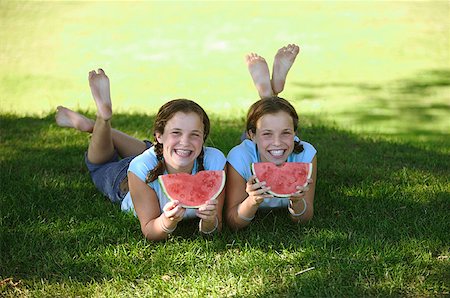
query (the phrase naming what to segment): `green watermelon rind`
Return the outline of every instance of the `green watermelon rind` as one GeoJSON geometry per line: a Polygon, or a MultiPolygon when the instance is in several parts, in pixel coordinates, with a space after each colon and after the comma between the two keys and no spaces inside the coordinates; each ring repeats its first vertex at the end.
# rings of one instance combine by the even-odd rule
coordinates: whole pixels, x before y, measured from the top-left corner
{"type": "MultiPolygon", "coordinates": [[[[225,185],[226,176],[224,170],[209,170],[210,171],[217,172],[221,172],[222,176],[222,181],[221,185],[219,189],[209,200],[214,200],[219,196],[223,189],[225,185]]],[[[166,188],[164,184],[163,177],[165,175],[161,175],[158,177],[158,181],[165,195],[172,201],[177,200],[176,198],[172,198],[166,188]]],[[[201,207],[204,203],[203,204],[194,206],[182,204],[179,205],[182,207],[192,209],[197,209],[201,207]]],[[[200,173],[199,171],[197,174],[200,173]]],[[[196,174],[192,175],[195,176],[196,174]]],[[[207,171],[209,171],[208,170],[204,170],[207,171]]]]}
{"type": "MultiPolygon", "coordinates": [[[[289,194],[279,194],[269,190],[267,192],[275,197],[284,198],[291,197],[293,193],[289,194]]],[[[255,163],[253,163],[251,164],[251,168],[252,174],[256,176],[255,180],[256,180],[258,184],[260,181],[256,175],[254,167],[255,163]]],[[[312,163],[306,163],[309,164],[309,168],[307,180],[311,178],[312,174],[312,163]]],[[[305,182],[305,184],[301,186],[304,187],[308,185],[308,182],[305,182]]]]}

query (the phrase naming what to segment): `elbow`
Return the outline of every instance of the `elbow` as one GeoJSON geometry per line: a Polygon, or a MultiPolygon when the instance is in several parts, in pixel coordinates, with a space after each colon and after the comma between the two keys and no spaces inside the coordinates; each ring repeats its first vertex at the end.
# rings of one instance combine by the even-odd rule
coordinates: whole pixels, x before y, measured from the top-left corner
{"type": "Polygon", "coordinates": [[[243,228],[238,224],[234,218],[231,213],[229,213],[225,215],[226,224],[228,228],[234,232],[238,231],[239,230],[243,228]]]}
{"type": "Polygon", "coordinates": [[[148,240],[154,242],[165,240],[167,239],[168,236],[169,235],[164,233],[162,237],[156,233],[152,233],[147,226],[141,226],[141,231],[144,237],[148,240]]]}

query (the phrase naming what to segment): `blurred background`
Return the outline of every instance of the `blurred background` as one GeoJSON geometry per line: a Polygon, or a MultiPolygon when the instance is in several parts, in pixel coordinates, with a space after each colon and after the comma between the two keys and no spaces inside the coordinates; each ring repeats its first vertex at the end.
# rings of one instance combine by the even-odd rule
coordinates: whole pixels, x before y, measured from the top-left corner
{"type": "Polygon", "coordinates": [[[113,107],[115,112],[152,114],[167,100],[183,97],[196,100],[210,113],[229,118],[241,117],[257,96],[244,61],[245,53],[255,52],[266,58],[270,68],[277,49],[289,43],[299,44],[302,50],[289,74],[285,90],[281,95],[294,103],[300,115],[311,121],[330,122],[350,130],[404,137],[440,139],[447,136],[450,129],[450,5],[448,1],[421,2],[355,1],[289,1],[265,2],[243,1],[221,2],[181,1],[159,2],[50,2],[0,1],[0,113],[33,116],[49,115],[58,104],[81,111],[95,111],[87,80],[88,71],[102,67],[111,79],[113,107]]]}

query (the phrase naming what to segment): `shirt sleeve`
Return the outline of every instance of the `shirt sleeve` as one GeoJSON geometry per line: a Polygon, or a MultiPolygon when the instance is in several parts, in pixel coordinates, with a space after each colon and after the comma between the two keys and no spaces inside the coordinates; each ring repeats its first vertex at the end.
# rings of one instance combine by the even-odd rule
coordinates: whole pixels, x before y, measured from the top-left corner
{"type": "Polygon", "coordinates": [[[211,147],[205,147],[205,154],[204,158],[205,162],[204,166],[206,170],[223,170],[225,166],[226,162],[226,159],[223,153],[219,150],[215,148],[211,147]]]}
{"type": "Polygon", "coordinates": [[[131,172],[137,176],[141,181],[145,182],[148,172],[154,168],[157,164],[157,160],[152,147],[141,154],[135,157],[131,162],[128,169],[128,172],[131,172]]]}
{"type": "Polygon", "coordinates": [[[298,161],[307,162],[312,162],[312,161],[315,156],[317,152],[317,150],[309,143],[304,141],[300,141],[303,146],[304,150],[302,153],[301,160],[298,161]]]}
{"type": "Polygon", "coordinates": [[[251,171],[251,165],[254,160],[252,157],[249,146],[252,144],[248,144],[249,140],[245,140],[240,144],[231,149],[227,157],[227,161],[243,178],[246,182],[252,174],[251,171]]]}

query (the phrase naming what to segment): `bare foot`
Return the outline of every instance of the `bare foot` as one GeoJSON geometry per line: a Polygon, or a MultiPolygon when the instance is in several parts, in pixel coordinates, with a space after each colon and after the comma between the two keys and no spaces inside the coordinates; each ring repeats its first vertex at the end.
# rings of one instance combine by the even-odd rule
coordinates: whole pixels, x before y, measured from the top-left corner
{"type": "Polygon", "coordinates": [[[272,73],[272,79],[271,81],[274,94],[278,94],[283,91],[287,75],[287,74],[300,50],[298,46],[294,44],[290,44],[278,50],[277,54],[275,56],[272,73]]]}
{"type": "Polygon", "coordinates": [[[92,133],[94,125],[94,121],[80,114],[62,106],[58,106],[55,117],[58,126],[63,127],[67,127],[76,129],[83,132],[88,132],[92,133]]]}
{"type": "Polygon", "coordinates": [[[273,95],[270,79],[270,75],[267,63],[264,58],[254,53],[246,55],[246,62],[250,73],[256,88],[259,94],[260,98],[269,97],[273,95]]]}
{"type": "Polygon", "coordinates": [[[110,86],[109,79],[106,75],[102,69],[98,69],[98,74],[94,70],[89,73],[89,83],[93,97],[95,101],[97,108],[97,116],[105,120],[109,120],[112,116],[112,105],[110,95],[110,86]]]}

